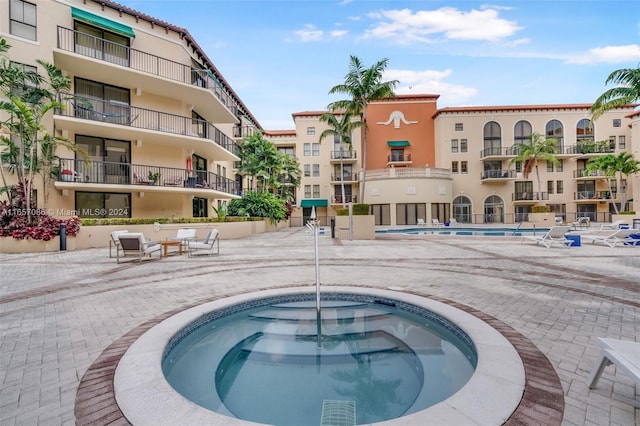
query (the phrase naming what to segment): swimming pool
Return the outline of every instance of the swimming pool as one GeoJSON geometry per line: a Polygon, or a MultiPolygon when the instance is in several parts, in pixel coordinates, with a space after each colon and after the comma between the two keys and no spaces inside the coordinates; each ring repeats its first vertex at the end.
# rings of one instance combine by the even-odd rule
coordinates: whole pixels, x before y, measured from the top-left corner
{"type": "Polygon", "coordinates": [[[465,235],[488,236],[516,236],[542,234],[547,232],[550,228],[539,228],[497,227],[445,227],[439,228],[419,227],[413,228],[400,228],[378,229],[375,231],[376,235],[400,234],[423,235],[465,235]]]}

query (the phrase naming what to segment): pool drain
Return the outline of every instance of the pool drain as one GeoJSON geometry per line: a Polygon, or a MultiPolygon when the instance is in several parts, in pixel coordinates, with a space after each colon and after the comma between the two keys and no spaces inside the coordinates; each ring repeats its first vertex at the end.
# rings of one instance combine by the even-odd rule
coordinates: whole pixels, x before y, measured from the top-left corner
{"type": "Polygon", "coordinates": [[[321,421],[321,426],[352,426],[356,424],[355,409],[355,401],[331,400],[324,400],[323,403],[321,421]]]}

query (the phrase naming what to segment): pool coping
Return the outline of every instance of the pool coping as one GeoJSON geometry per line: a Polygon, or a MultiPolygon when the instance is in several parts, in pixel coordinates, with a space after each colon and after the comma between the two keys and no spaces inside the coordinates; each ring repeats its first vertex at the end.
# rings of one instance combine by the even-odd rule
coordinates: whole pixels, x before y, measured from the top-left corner
{"type": "MultiPolygon", "coordinates": [[[[390,291],[363,287],[323,286],[323,292],[344,292],[348,290],[381,297],[387,292],[387,296],[416,305],[416,296],[427,298],[450,313],[454,307],[487,323],[512,344],[522,360],[524,381],[519,386],[516,405],[508,409],[498,406],[499,416],[492,412],[494,422],[483,416],[490,410],[481,405],[483,395],[495,400],[495,395],[489,395],[484,389],[466,399],[457,394],[440,404],[448,415],[442,421],[449,424],[456,419],[462,424],[504,424],[511,425],[534,424],[561,425],[564,408],[564,394],[558,377],[547,357],[528,339],[505,323],[485,313],[456,302],[415,291],[390,291]],[[468,407],[472,403],[468,411],[457,412],[458,403],[468,407]]],[[[171,420],[155,416],[157,401],[149,400],[150,395],[144,393],[136,395],[137,403],[146,406],[135,419],[125,406],[131,404],[119,398],[117,403],[115,388],[122,394],[126,389],[114,379],[124,354],[130,350],[145,332],[183,312],[185,308],[179,308],[141,324],[108,347],[89,368],[83,377],[77,391],[75,412],[77,425],[97,424],[170,424],[171,420]]],[[[223,298],[215,297],[201,305],[191,305],[198,311],[211,303],[224,305],[237,303],[252,294],[280,294],[284,291],[311,292],[313,287],[284,288],[245,293],[223,298]]],[[[417,415],[428,413],[429,422],[434,422],[435,406],[417,413],[382,423],[387,425],[412,424],[418,421],[417,415]]],[[[198,424],[197,417],[184,416],[184,411],[179,419],[181,424],[198,424]]],[[[225,424],[252,424],[241,420],[222,416],[225,424]]],[[[214,413],[187,401],[188,410],[205,410],[208,417],[214,413]]],[[[476,381],[491,381],[494,377],[490,375],[479,375],[476,381]]],[[[145,366],[152,364],[148,354],[138,361],[145,366]]],[[[473,332],[461,327],[480,346],[473,332]]],[[[150,382],[149,378],[136,375],[148,387],[150,382]]],[[[504,375],[504,365],[499,364],[500,376],[504,375]]],[[[129,381],[125,381],[125,386],[135,386],[129,381]]],[[[162,350],[158,350],[156,355],[161,358],[162,350]]],[[[486,359],[494,365],[495,360],[486,359]]],[[[454,322],[459,323],[459,319],[453,318],[454,322]]]]}
{"type": "MultiPolygon", "coordinates": [[[[505,337],[485,322],[468,313],[441,302],[398,291],[339,286],[322,288],[324,293],[344,293],[387,298],[412,304],[433,312],[453,322],[463,330],[475,344],[478,356],[478,362],[475,372],[463,388],[447,399],[431,407],[397,419],[376,423],[382,425],[411,424],[470,424],[493,425],[503,424],[519,406],[525,387],[525,369],[517,351],[505,337]]],[[[140,336],[129,348],[119,362],[114,378],[115,398],[125,417],[133,424],[221,424],[248,425],[253,423],[229,417],[202,407],[188,400],[175,391],[165,379],[161,366],[162,356],[170,339],[183,328],[210,312],[242,303],[262,298],[312,292],[311,287],[291,287],[242,294],[206,303],[183,311],[164,320],[140,336]]]]}

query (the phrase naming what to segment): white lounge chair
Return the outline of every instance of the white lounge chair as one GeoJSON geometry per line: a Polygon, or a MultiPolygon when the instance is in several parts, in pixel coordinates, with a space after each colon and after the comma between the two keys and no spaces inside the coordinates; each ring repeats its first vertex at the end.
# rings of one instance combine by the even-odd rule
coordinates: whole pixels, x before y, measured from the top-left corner
{"type": "Polygon", "coordinates": [[[454,218],[450,218],[449,222],[449,226],[452,227],[454,227],[458,225],[458,223],[456,219],[454,218]]]}
{"type": "Polygon", "coordinates": [[[116,248],[116,251],[120,250],[120,242],[117,235],[129,233],[128,232],[127,230],[115,230],[117,231],[112,231],[110,235],[112,237],[109,241],[109,258],[113,258],[112,252],[112,248],[116,248]]]}
{"type": "Polygon", "coordinates": [[[432,220],[432,226],[437,227],[441,227],[444,225],[438,220],[440,219],[435,218],[433,219],[432,220]]]}
{"type": "Polygon", "coordinates": [[[601,348],[600,352],[588,379],[589,387],[594,389],[606,366],[614,364],[621,370],[634,379],[636,386],[640,386],[640,342],[626,341],[604,338],[598,338],[598,343],[601,348]]]}
{"type": "Polygon", "coordinates": [[[522,235],[521,243],[526,240],[534,241],[538,244],[542,244],[549,249],[553,244],[560,245],[565,247],[569,247],[572,245],[573,241],[565,237],[565,235],[569,230],[571,226],[553,226],[543,235],[522,235]]]}
{"type": "Polygon", "coordinates": [[[124,233],[117,236],[120,244],[120,249],[116,253],[117,263],[120,263],[120,259],[124,257],[137,257],[139,262],[141,262],[143,258],[147,257],[151,258],[153,253],[157,251],[161,258],[161,245],[159,242],[147,241],[142,233],[124,233]]]}
{"type": "Polygon", "coordinates": [[[582,235],[582,238],[586,240],[591,240],[592,244],[601,243],[607,245],[612,248],[618,245],[625,245],[640,246],[640,240],[630,236],[633,234],[639,233],[640,231],[635,229],[618,229],[606,235],[592,234],[582,235]]]}
{"type": "Polygon", "coordinates": [[[424,219],[420,218],[418,218],[417,221],[417,225],[420,226],[426,226],[424,219]]]}
{"type": "Polygon", "coordinates": [[[219,254],[219,240],[218,236],[219,232],[217,229],[212,229],[203,240],[199,241],[188,241],[187,248],[188,256],[191,257],[197,253],[201,253],[203,252],[210,256],[219,254]]]}
{"type": "Polygon", "coordinates": [[[620,229],[622,225],[629,225],[623,220],[617,220],[611,223],[602,223],[600,229],[603,230],[615,230],[620,229]]]}
{"type": "Polygon", "coordinates": [[[589,228],[590,226],[590,218],[588,217],[578,217],[577,220],[572,223],[574,229],[581,228],[589,228]]]}

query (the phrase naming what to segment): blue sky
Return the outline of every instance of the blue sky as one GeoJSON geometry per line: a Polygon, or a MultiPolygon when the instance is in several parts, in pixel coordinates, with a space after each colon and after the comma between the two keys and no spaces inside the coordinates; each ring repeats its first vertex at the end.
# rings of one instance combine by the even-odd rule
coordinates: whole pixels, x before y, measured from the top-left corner
{"type": "Polygon", "coordinates": [[[331,87],[344,81],[350,55],[356,55],[368,66],[386,57],[390,61],[384,78],[400,80],[396,92],[400,94],[439,94],[438,106],[590,103],[611,86],[605,86],[606,77],[616,69],[637,67],[640,62],[640,0],[521,0],[485,2],[471,1],[303,0],[118,0],[124,5],[188,30],[266,130],[293,129],[292,113],[308,110],[324,110],[329,103],[343,96],[327,95],[331,87]]]}

